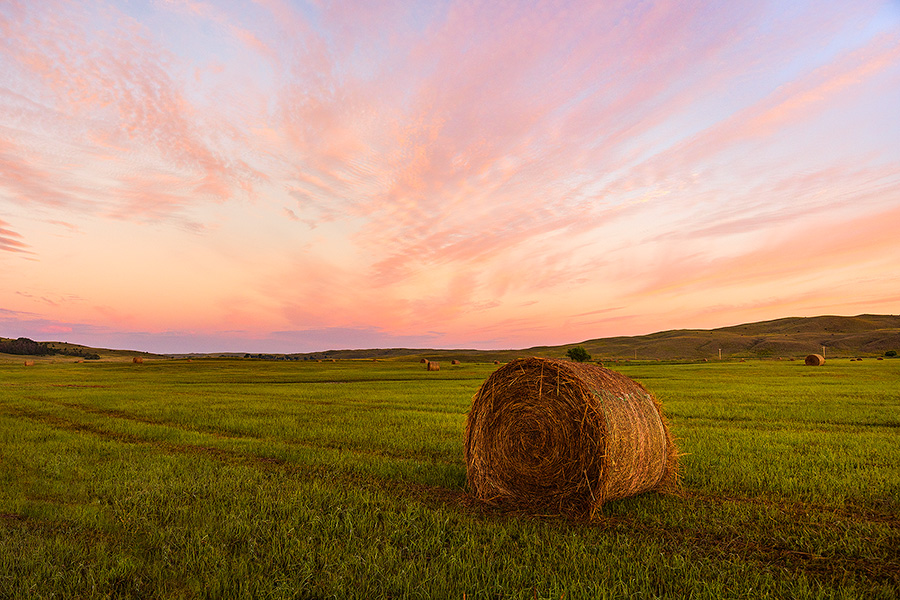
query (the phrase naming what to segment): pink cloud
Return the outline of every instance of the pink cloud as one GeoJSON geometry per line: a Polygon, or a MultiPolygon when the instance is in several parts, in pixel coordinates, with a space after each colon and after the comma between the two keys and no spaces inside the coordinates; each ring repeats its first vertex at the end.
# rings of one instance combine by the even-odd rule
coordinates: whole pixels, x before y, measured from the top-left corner
{"type": "Polygon", "coordinates": [[[800,226],[794,227],[789,235],[780,241],[761,246],[732,257],[713,258],[689,257],[679,254],[655,266],[647,285],[633,294],[632,299],[656,296],[678,294],[706,289],[714,290],[747,288],[757,284],[767,284],[775,290],[779,282],[788,282],[795,278],[808,278],[846,268],[857,267],[861,272],[863,264],[889,260],[896,255],[896,231],[900,223],[900,208],[893,208],[881,212],[855,217],[842,216],[836,219],[814,215],[800,226]]]}
{"type": "Polygon", "coordinates": [[[77,205],[78,201],[71,193],[83,191],[76,187],[67,189],[58,187],[54,182],[60,182],[56,174],[35,165],[35,157],[11,141],[0,138],[0,185],[10,193],[12,198],[23,204],[32,203],[43,204],[54,206],[77,205]]]}
{"type": "Polygon", "coordinates": [[[6,228],[10,226],[10,224],[0,219],[0,250],[4,251],[29,254],[33,253],[27,249],[30,247],[24,242],[22,236],[16,232],[6,228]]]}
{"type": "MultiPolygon", "coordinates": [[[[224,199],[233,197],[237,191],[248,191],[266,177],[239,157],[227,156],[213,144],[203,126],[226,133],[235,131],[228,127],[216,127],[215,115],[203,113],[186,98],[185,87],[190,79],[182,76],[174,56],[154,44],[138,23],[113,9],[101,19],[100,29],[95,29],[98,15],[85,6],[83,11],[74,5],[61,5],[53,9],[29,15],[27,31],[20,22],[4,22],[4,28],[12,37],[4,49],[8,59],[20,67],[22,75],[43,88],[45,97],[60,113],[59,119],[80,122],[90,127],[90,141],[102,148],[114,149],[120,162],[150,149],[173,169],[189,173],[196,182],[193,187],[194,196],[224,199]]],[[[20,179],[36,179],[19,166],[20,179]]]]}
{"type": "MultiPolygon", "coordinates": [[[[879,219],[896,224],[897,154],[889,142],[890,118],[881,128],[866,110],[888,104],[875,92],[894,93],[900,55],[895,29],[874,37],[876,4],[741,5],[701,2],[511,3],[291,3],[279,0],[233,3],[175,0],[141,7],[103,3],[7,4],[0,11],[0,170],[0,197],[19,211],[36,208],[26,247],[49,257],[61,221],[86,232],[150,223],[175,244],[204,249],[213,273],[191,304],[168,296],[125,315],[99,283],[89,294],[94,317],[138,330],[171,331],[194,320],[196,332],[214,330],[216,319],[239,331],[355,332],[369,340],[383,332],[436,339],[514,340],[662,323],[675,308],[652,308],[645,298],[662,296],[676,304],[707,301],[729,312],[741,303],[726,293],[746,292],[767,308],[813,302],[808,288],[829,277],[798,241],[818,228],[836,241],[820,253],[843,268],[874,263],[855,247],[890,254],[879,219]],[[835,224],[841,220],[875,233],[851,238],[835,224]],[[186,231],[204,231],[203,240],[177,237],[186,231]],[[787,289],[764,294],[766,283],[787,289]]],[[[161,284],[171,273],[160,260],[139,285],[161,284]]],[[[7,226],[0,239],[8,252],[25,241],[7,226]]]]}

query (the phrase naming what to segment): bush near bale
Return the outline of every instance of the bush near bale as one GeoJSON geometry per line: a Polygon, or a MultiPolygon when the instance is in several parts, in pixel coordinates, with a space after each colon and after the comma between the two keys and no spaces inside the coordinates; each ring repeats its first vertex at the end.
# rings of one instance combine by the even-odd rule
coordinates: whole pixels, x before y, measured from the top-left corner
{"type": "Polygon", "coordinates": [[[885,358],[886,357],[892,358],[897,356],[897,351],[893,350],[889,350],[884,353],[885,358]]]}
{"type": "Polygon", "coordinates": [[[617,372],[591,364],[556,359],[520,358],[498,369],[485,380],[473,398],[466,425],[465,454],[468,485],[475,498],[490,504],[580,516],[594,516],[605,501],[627,497],[651,490],[670,491],[676,486],[677,449],[658,401],[638,383],[617,372]]]}
{"type": "Polygon", "coordinates": [[[583,346],[578,346],[567,350],[566,356],[572,360],[578,362],[585,362],[590,360],[591,356],[586,350],[583,346]]]}

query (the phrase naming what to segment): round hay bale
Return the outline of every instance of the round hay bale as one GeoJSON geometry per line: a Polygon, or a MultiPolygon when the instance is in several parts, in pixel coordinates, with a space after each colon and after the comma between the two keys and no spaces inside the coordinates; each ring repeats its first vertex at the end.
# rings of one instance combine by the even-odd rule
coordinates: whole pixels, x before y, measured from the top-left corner
{"type": "Polygon", "coordinates": [[[426,363],[426,364],[428,363],[428,359],[424,358],[423,357],[420,361],[420,363],[426,363]]]}
{"type": "Polygon", "coordinates": [[[439,371],[440,369],[440,364],[437,362],[433,361],[429,361],[426,363],[426,367],[427,371],[439,371]]]}
{"type": "Polygon", "coordinates": [[[33,366],[35,365],[35,361],[33,360],[25,360],[24,362],[24,366],[33,366]]]}
{"type": "Polygon", "coordinates": [[[805,359],[805,364],[809,366],[820,366],[825,364],[825,359],[822,355],[816,354],[809,354],[805,359]]]}
{"type": "Polygon", "coordinates": [[[493,364],[497,365],[501,364],[499,360],[495,360],[494,359],[493,364]]]}
{"type": "Polygon", "coordinates": [[[141,357],[133,357],[133,364],[142,364],[143,362],[143,358],[141,357]]]}
{"type": "Polygon", "coordinates": [[[643,386],[620,373],[592,364],[553,359],[529,358],[512,361],[489,376],[475,394],[466,424],[465,455],[468,484],[475,497],[485,502],[530,510],[552,511],[580,515],[592,515],[607,500],[622,498],[652,490],[667,491],[676,487],[677,449],[658,401],[643,386]]]}
{"type": "Polygon", "coordinates": [[[456,359],[452,359],[454,360],[451,360],[451,365],[459,365],[460,363],[460,361],[456,359]]]}

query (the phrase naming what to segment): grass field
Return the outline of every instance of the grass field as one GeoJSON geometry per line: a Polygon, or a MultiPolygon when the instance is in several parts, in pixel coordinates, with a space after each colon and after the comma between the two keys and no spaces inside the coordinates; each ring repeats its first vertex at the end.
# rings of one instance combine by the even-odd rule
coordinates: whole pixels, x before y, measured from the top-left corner
{"type": "Polygon", "coordinates": [[[467,497],[462,446],[465,416],[473,393],[495,365],[467,364],[427,373],[419,363],[396,361],[340,361],[335,363],[204,360],[83,363],[0,364],[0,598],[185,598],[208,597],[275,598],[897,598],[900,585],[900,361],[831,361],[823,367],[805,367],[799,362],[699,363],[695,364],[629,363],[615,368],[642,382],[662,400],[683,453],[680,495],[649,494],[605,504],[600,520],[590,523],[483,509],[467,497]]]}

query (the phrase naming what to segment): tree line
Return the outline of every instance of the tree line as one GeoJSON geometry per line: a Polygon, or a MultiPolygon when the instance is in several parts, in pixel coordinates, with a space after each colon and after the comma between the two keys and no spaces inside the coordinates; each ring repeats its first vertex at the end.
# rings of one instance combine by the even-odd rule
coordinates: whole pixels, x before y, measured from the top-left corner
{"type": "Polygon", "coordinates": [[[28,355],[39,356],[60,355],[81,357],[87,360],[96,360],[100,359],[100,355],[84,349],[65,349],[57,348],[46,342],[37,342],[25,337],[20,337],[14,340],[0,340],[0,353],[4,353],[18,355],[28,355]]]}

